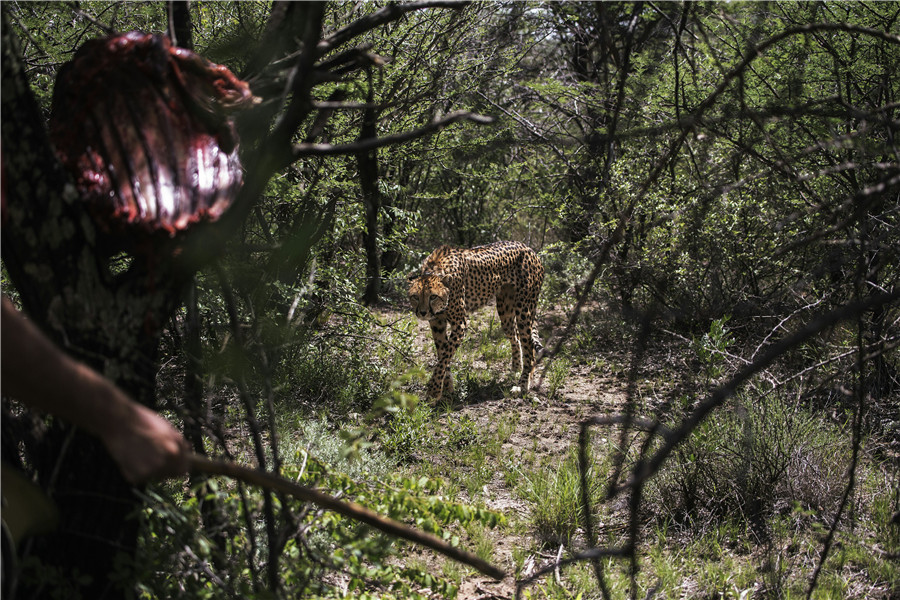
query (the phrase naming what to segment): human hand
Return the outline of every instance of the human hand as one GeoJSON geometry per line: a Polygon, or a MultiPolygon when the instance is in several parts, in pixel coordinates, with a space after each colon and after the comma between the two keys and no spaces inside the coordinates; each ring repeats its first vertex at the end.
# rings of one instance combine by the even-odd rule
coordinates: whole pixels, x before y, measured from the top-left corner
{"type": "Polygon", "coordinates": [[[189,448],[185,439],[168,421],[152,410],[129,400],[127,407],[127,414],[118,419],[108,430],[100,432],[100,436],[111,455],[128,481],[136,484],[150,480],[176,476],[186,473],[188,469],[189,448]]]}
{"type": "Polygon", "coordinates": [[[188,469],[189,448],[183,437],[169,422],[152,410],[134,401],[112,382],[88,366],[69,357],[45,337],[36,326],[21,315],[7,298],[2,298],[2,364],[4,391],[37,409],[54,414],[100,437],[128,480],[134,483],[184,474],[188,469]]]}

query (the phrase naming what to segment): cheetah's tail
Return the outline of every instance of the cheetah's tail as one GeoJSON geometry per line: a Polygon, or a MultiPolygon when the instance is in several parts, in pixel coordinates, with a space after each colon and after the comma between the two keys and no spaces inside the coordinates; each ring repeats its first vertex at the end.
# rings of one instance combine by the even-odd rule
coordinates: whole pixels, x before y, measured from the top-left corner
{"type": "Polygon", "coordinates": [[[542,343],[537,330],[537,326],[533,324],[532,333],[532,337],[535,353],[535,362],[539,361],[546,355],[546,350],[542,343]]]}

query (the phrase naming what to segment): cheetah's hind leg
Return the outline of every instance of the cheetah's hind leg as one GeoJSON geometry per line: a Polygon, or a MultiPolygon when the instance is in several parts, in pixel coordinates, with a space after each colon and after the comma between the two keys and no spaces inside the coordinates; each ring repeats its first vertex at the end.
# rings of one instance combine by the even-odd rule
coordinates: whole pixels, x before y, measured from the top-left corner
{"type": "Polygon", "coordinates": [[[526,309],[521,311],[517,317],[517,331],[521,348],[522,360],[522,369],[518,384],[512,388],[511,392],[518,395],[527,393],[532,387],[535,366],[543,347],[537,335],[533,312],[526,309]]]}
{"type": "Polygon", "coordinates": [[[522,350],[517,330],[515,310],[515,288],[510,285],[505,285],[500,288],[496,298],[498,315],[501,322],[502,329],[510,343],[511,347],[511,370],[514,376],[522,370],[522,350]]]}

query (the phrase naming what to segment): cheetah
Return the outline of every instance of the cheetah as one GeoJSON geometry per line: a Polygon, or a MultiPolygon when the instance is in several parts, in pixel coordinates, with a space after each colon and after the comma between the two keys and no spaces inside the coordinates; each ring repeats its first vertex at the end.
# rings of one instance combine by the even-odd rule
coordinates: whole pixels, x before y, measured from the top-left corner
{"type": "Polygon", "coordinates": [[[452,393],[453,385],[449,367],[467,329],[467,314],[485,305],[494,297],[502,328],[512,347],[512,369],[514,373],[521,369],[520,379],[512,393],[527,392],[531,385],[536,358],[543,349],[534,324],[537,303],[544,276],[544,268],[536,252],[520,242],[504,241],[467,249],[442,246],[434,250],[419,269],[410,274],[409,302],[417,317],[430,323],[437,356],[432,376],[426,388],[426,398],[435,399],[452,393]]]}

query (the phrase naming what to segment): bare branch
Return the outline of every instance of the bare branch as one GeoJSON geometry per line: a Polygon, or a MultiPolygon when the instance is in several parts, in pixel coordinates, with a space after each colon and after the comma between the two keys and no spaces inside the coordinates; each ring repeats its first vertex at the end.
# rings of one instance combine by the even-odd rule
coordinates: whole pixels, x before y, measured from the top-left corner
{"type": "Polygon", "coordinates": [[[431,8],[448,8],[461,9],[469,2],[448,0],[424,0],[424,1],[396,4],[392,3],[377,11],[360,19],[322,39],[315,48],[320,56],[356,37],[379,26],[396,20],[410,12],[431,8]]]}
{"type": "Polygon", "coordinates": [[[495,118],[462,111],[457,111],[414,130],[398,134],[392,134],[376,138],[366,139],[353,143],[336,145],[326,144],[302,143],[293,146],[293,154],[294,160],[303,156],[325,156],[363,152],[393,144],[402,143],[425,136],[459,121],[468,121],[483,125],[493,123],[495,118]]]}
{"type": "Polygon", "coordinates": [[[889,305],[900,300],[900,287],[888,293],[875,295],[867,299],[844,306],[822,315],[793,334],[774,344],[756,360],[742,369],[727,382],[718,388],[688,416],[674,432],[668,442],[648,460],[641,459],[635,467],[629,480],[624,484],[611,491],[610,498],[628,489],[640,486],[656,473],[677,445],[684,441],[703,420],[716,408],[735,393],[737,389],[754,375],[767,367],[786,352],[836,324],[878,307],[889,305]]]}
{"type": "Polygon", "coordinates": [[[433,550],[471,567],[488,576],[501,580],[507,575],[503,570],[462,549],[458,548],[431,534],[413,528],[379,514],[366,507],[350,501],[342,501],[317,489],[299,485],[267,472],[243,467],[233,463],[213,460],[197,455],[191,455],[190,459],[191,471],[211,475],[222,475],[270,490],[279,492],[319,506],[371,526],[387,534],[404,539],[433,550]]]}
{"type": "Polygon", "coordinates": [[[627,547],[621,548],[593,548],[565,559],[555,561],[537,571],[528,577],[517,582],[516,593],[516,599],[520,598],[522,589],[547,574],[555,571],[564,566],[578,562],[588,560],[593,560],[604,557],[624,557],[629,555],[633,551],[627,547]]]}

